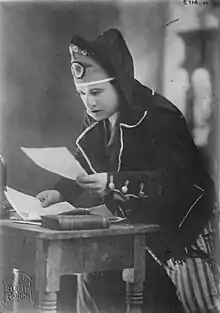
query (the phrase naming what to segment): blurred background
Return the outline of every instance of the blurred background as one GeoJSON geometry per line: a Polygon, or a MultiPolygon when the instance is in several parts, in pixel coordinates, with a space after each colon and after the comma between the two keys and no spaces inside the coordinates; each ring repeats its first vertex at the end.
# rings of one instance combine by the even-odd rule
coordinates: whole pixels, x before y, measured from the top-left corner
{"type": "Polygon", "coordinates": [[[76,138],[79,134],[83,115],[83,105],[75,92],[70,70],[68,46],[73,34],[79,34],[92,39],[105,30],[112,27],[120,29],[126,40],[134,59],[136,78],[165,96],[181,109],[187,119],[189,127],[196,144],[201,151],[205,164],[218,185],[220,179],[218,163],[219,153],[219,130],[218,122],[220,93],[219,89],[220,57],[220,42],[219,38],[220,12],[219,0],[203,0],[131,1],[95,1],[91,2],[79,1],[45,2],[1,2],[0,7],[0,72],[1,76],[0,93],[0,116],[1,120],[0,151],[6,161],[8,173],[7,184],[14,188],[33,195],[44,189],[54,185],[59,177],[40,168],[25,156],[19,147],[41,147],[66,146],[73,152],[76,138]]]}
{"type": "MultiPolygon", "coordinates": [[[[135,77],[173,102],[184,114],[195,142],[201,152],[205,165],[216,183],[216,190],[220,195],[219,144],[220,62],[220,0],[149,0],[141,1],[133,0],[97,1],[87,2],[81,1],[44,2],[39,1],[13,2],[0,2],[0,152],[3,156],[7,165],[7,184],[11,187],[34,196],[40,191],[52,187],[60,177],[38,167],[21,151],[20,147],[43,147],[66,146],[73,152],[75,151],[75,139],[79,135],[83,116],[83,106],[75,91],[71,74],[68,46],[73,34],[84,35],[90,40],[105,30],[112,27],[118,28],[124,36],[134,59],[135,69],[135,77]]],[[[61,279],[62,303],[69,307],[74,305],[73,289],[75,288],[75,279],[61,279]]]]}

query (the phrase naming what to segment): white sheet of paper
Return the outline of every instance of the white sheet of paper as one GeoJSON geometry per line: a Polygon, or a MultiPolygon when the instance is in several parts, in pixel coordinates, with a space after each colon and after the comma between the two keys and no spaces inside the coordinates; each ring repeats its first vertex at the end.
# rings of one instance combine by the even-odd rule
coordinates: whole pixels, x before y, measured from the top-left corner
{"type": "Polygon", "coordinates": [[[89,208],[90,212],[93,214],[101,216],[108,217],[110,219],[111,223],[118,223],[123,221],[127,219],[126,218],[118,217],[113,216],[112,212],[105,206],[107,205],[101,205],[97,206],[89,208]]]}
{"type": "Polygon", "coordinates": [[[55,173],[70,179],[75,180],[78,176],[87,174],[80,164],[75,158],[69,151],[66,147],[39,148],[29,148],[21,147],[22,151],[35,163],[39,166],[47,170],[55,173]]]}
{"type": "Polygon", "coordinates": [[[110,217],[111,215],[112,217],[112,214],[110,210],[104,205],[101,205],[97,206],[89,208],[90,212],[93,214],[104,216],[110,217]]]}
{"type": "Polygon", "coordinates": [[[59,214],[64,212],[68,212],[76,208],[67,202],[62,202],[54,204],[51,205],[45,208],[42,207],[40,200],[32,196],[28,195],[16,190],[9,187],[6,187],[6,189],[5,194],[8,200],[17,213],[25,220],[40,220],[42,215],[54,215],[59,214]]]}

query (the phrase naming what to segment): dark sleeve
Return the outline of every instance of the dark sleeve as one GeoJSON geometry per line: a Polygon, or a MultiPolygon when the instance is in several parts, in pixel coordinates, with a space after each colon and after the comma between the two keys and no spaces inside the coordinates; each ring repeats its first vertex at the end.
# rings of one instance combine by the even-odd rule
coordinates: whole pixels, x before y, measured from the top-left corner
{"type": "MultiPolygon", "coordinates": [[[[194,204],[199,205],[205,191],[205,187],[204,181],[207,177],[204,173],[198,157],[198,152],[189,133],[183,116],[178,114],[168,112],[159,117],[152,126],[151,133],[151,145],[145,148],[145,153],[152,154],[152,165],[144,164],[143,170],[136,172],[132,171],[118,172],[110,173],[110,183],[113,182],[112,187],[111,196],[117,198],[117,194],[125,198],[120,202],[131,220],[139,222],[151,222],[159,224],[164,229],[173,229],[173,235],[174,230],[178,228],[186,215],[194,204]],[[127,185],[127,190],[123,194],[123,187],[127,185]]],[[[146,145],[145,139],[143,135],[143,145],[146,145]]],[[[201,216],[205,212],[200,211],[201,216]]]]}
{"type": "MultiPolygon", "coordinates": [[[[146,146],[144,150],[146,154],[151,154],[151,164],[143,164],[141,171],[125,171],[110,173],[110,180],[114,185],[114,190],[122,192],[124,186],[127,185],[126,195],[131,198],[150,200],[153,197],[156,202],[163,196],[163,203],[172,201],[168,195],[173,194],[176,189],[176,182],[179,186],[180,181],[179,180],[180,178],[184,179],[183,174],[188,174],[193,165],[193,157],[195,153],[191,138],[189,136],[184,123],[181,119],[174,114],[166,114],[161,121],[158,117],[157,125],[154,125],[151,130],[151,135],[147,134],[151,141],[150,146],[146,146]]],[[[143,139],[142,142],[143,146],[147,145],[147,144],[142,132],[143,139]]]]}
{"type": "MultiPolygon", "coordinates": [[[[70,179],[65,178],[61,178],[58,183],[54,186],[54,189],[59,191],[61,193],[63,200],[77,206],[78,202],[78,198],[80,197],[84,190],[83,188],[76,184],[76,182],[70,179]]],[[[75,154],[74,155],[75,157],[83,167],[87,170],[85,167],[85,163],[80,151],[77,149],[75,154]]],[[[91,122],[87,114],[85,114],[82,129],[82,131],[88,127],[91,122]]]]}

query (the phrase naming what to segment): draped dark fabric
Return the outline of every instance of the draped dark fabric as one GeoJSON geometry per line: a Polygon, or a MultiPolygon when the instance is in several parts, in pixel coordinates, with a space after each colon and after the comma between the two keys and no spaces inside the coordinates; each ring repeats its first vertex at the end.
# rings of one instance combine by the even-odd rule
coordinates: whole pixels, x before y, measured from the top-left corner
{"type": "MultiPolygon", "coordinates": [[[[96,172],[108,172],[113,178],[116,190],[122,193],[123,186],[128,182],[128,197],[120,203],[129,219],[133,222],[158,223],[162,230],[163,244],[152,243],[152,248],[161,252],[161,258],[167,258],[163,254],[168,252],[177,260],[184,260],[186,248],[190,248],[195,243],[198,236],[210,219],[214,218],[215,202],[214,184],[202,163],[199,153],[191,137],[183,114],[169,101],[161,95],[135,80],[132,57],[122,36],[118,30],[113,29],[108,31],[93,41],[88,41],[80,37],[74,37],[71,42],[92,52],[92,56],[108,71],[117,78],[112,83],[118,91],[120,98],[120,113],[119,118],[111,135],[109,133],[108,121],[97,122],[85,113],[84,127],[85,132],[78,142],[78,149],[76,157],[89,174],[96,172]],[[166,245],[166,252],[161,248],[166,245]]],[[[64,184],[60,190],[74,203],[79,191],[76,187],[71,187],[64,184]]],[[[108,194],[104,200],[107,206],[115,208],[114,190],[108,194]]]]}

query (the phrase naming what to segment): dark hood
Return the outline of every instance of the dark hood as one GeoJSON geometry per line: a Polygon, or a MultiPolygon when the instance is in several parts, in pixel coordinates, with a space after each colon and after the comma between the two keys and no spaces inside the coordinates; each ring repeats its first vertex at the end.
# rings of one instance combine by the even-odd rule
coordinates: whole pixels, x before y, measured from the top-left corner
{"type": "Polygon", "coordinates": [[[134,72],[133,61],[132,57],[129,51],[125,41],[123,37],[120,32],[116,29],[110,29],[95,39],[91,41],[89,41],[82,37],[78,36],[74,36],[71,41],[71,43],[76,45],[83,49],[87,50],[91,53],[92,57],[104,67],[110,76],[114,75],[116,78],[118,84],[128,103],[132,103],[133,97],[134,72]]]}
{"type": "Polygon", "coordinates": [[[167,100],[158,94],[153,92],[150,88],[144,86],[134,78],[134,66],[133,59],[126,43],[120,31],[116,29],[109,29],[95,39],[93,40],[86,40],[85,38],[78,36],[74,36],[70,43],[78,46],[82,49],[89,51],[92,57],[103,66],[110,76],[116,77],[116,84],[123,96],[127,105],[127,110],[125,107],[125,111],[132,109],[130,108],[141,110],[147,110],[153,107],[157,106],[169,109],[173,111],[179,112],[175,106],[167,100]]]}
{"type": "MultiPolygon", "coordinates": [[[[145,139],[146,147],[154,146],[153,142],[156,136],[162,152],[157,155],[163,156],[164,143],[168,142],[166,136],[166,132],[161,133],[160,126],[168,130],[168,136],[172,133],[171,130],[177,131],[181,133],[180,140],[181,147],[176,146],[176,139],[170,138],[174,141],[173,148],[174,154],[184,151],[190,147],[186,152],[191,154],[196,166],[191,169],[190,165],[184,165],[187,169],[190,168],[190,172],[184,181],[176,194],[181,199],[187,195],[186,199],[174,207],[169,208],[173,211],[171,215],[181,216],[183,211],[183,217],[190,206],[185,201],[191,201],[190,197],[194,197],[194,190],[191,195],[187,190],[191,188],[188,181],[189,180],[194,183],[194,177],[201,182],[201,184],[207,191],[207,199],[201,211],[204,216],[204,221],[201,217],[197,219],[197,212],[192,220],[192,224],[184,234],[184,241],[191,240],[193,235],[198,235],[197,230],[201,231],[203,224],[211,210],[208,209],[209,199],[214,198],[210,194],[213,185],[197,158],[197,151],[192,143],[186,128],[184,119],[176,119],[176,115],[183,117],[181,112],[171,103],[163,97],[149,88],[144,86],[134,78],[134,71],[133,60],[124,39],[119,31],[115,29],[110,29],[93,41],[88,41],[81,37],[74,37],[71,43],[76,45],[91,52],[93,58],[97,60],[108,72],[110,76],[116,77],[117,85],[121,92],[125,101],[125,105],[120,113],[119,127],[123,124],[127,130],[131,128],[135,129],[142,121],[147,121],[142,129],[145,139]],[[157,124],[158,116],[161,124],[155,128],[155,124],[157,124]],[[154,137],[151,137],[150,128],[154,131],[154,137]],[[172,121],[170,127],[167,126],[168,120],[172,121]],[[172,111],[172,114],[167,114],[167,110],[172,111]],[[178,209],[179,214],[176,214],[176,209],[178,209]],[[182,148],[182,144],[187,146],[182,148]]],[[[85,155],[88,160],[93,160],[93,168],[98,172],[105,171],[106,165],[101,159],[106,157],[103,142],[101,137],[104,133],[104,124],[96,122],[94,126],[94,120],[86,114],[85,118],[84,131],[80,136],[77,141],[80,151],[84,151],[85,155]],[[92,138],[96,138],[93,145],[92,138]],[[104,167],[100,168],[100,164],[104,167]]],[[[111,171],[120,171],[121,162],[119,162],[119,157],[121,152],[125,153],[126,149],[126,145],[132,137],[124,132],[124,140],[121,144],[120,128],[117,128],[112,141],[112,146],[108,147],[111,157],[111,171]]],[[[162,209],[159,213],[162,227],[168,241],[171,242],[173,249],[179,251],[178,247],[181,243],[179,230],[173,226],[173,220],[167,212],[162,209]]],[[[130,159],[136,159],[131,157],[133,150],[136,154],[143,152],[142,148],[134,149],[133,141],[130,145],[131,149],[126,152],[130,159]]],[[[149,181],[153,178],[153,171],[149,176],[149,181]]],[[[172,169],[170,176],[175,176],[172,169]]],[[[144,159],[143,163],[145,167],[146,159],[144,159]]],[[[182,160],[184,164],[189,161],[182,160]]],[[[138,136],[132,138],[138,139],[138,136]]],[[[154,164],[151,168],[155,168],[154,164]]]]}

